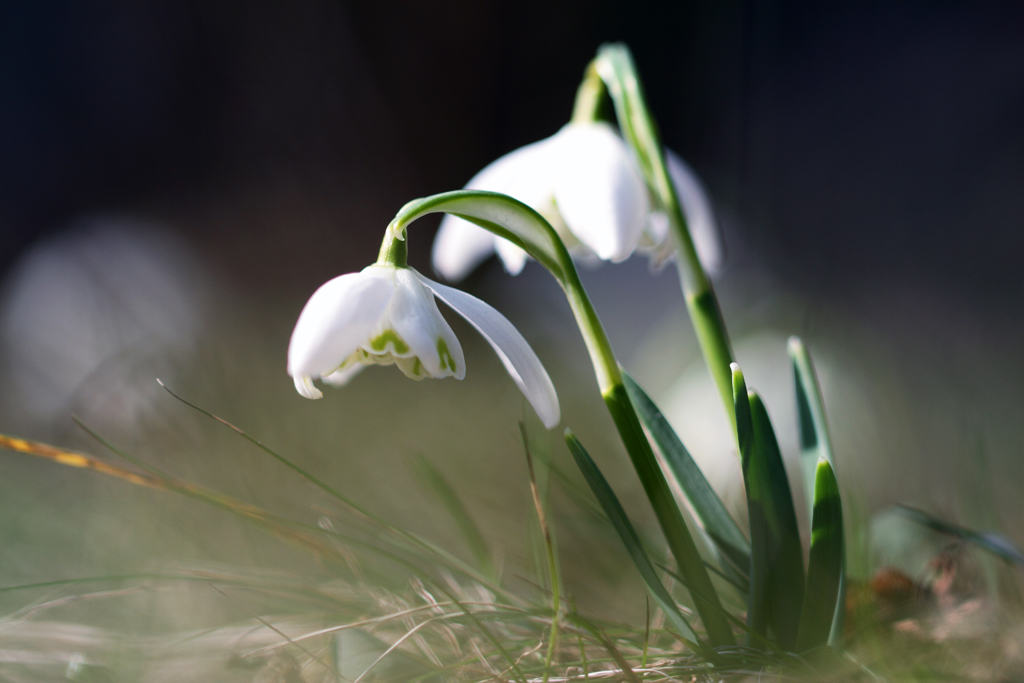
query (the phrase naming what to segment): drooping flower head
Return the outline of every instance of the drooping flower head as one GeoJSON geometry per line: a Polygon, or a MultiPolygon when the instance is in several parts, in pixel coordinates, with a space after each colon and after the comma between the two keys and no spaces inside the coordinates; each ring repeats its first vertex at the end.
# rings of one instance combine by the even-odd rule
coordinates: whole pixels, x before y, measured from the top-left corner
{"type": "MultiPolygon", "coordinates": [[[[576,258],[620,262],[638,250],[650,254],[655,265],[659,266],[672,256],[667,217],[653,210],[646,185],[629,148],[611,125],[597,121],[585,123],[569,123],[553,136],[518,149],[492,162],[469,181],[465,188],[506,193],[533,208],[552,224],[576,258]]],[[[518,274],[526,263],[526,254],[518,247],[457,216],[448,215],[443,219],[433,247],[433,267],[448,280],[460,280],[496,251],[509,274],[518,274]]],[[[714,216],[702,185],[693,172],[678,156],[666,149],[670,175],[678,193],[700,257],[708,270],[717,271],[722,258],[714,216]]]]}
{"type": "MultiPolygon", "coordinates": [[[[386,249],[382,247],[382,259],[358,273],[345,274],[328,281],[315,292],[301,312],[292,335],[288,352],[288,372],[301,396],[316,399],[323,395],[313,382],[315,377],[334,385],[343,385],[367,365],[397,365],[405,375],[413,379],[454,377],[462,380],[466,371],[463,348],[436,306],[436,296],[467,320],[486,338],[546,427],[552,428],[559,422],[560,413],[555,389],[535,353],[512,324],[488,304],[462,291],[436,283],[404,264],[404,243],[401,259],[385,258],[386,249]]],[[[384,243],[396,238],[390,232],[384,243]]]]}

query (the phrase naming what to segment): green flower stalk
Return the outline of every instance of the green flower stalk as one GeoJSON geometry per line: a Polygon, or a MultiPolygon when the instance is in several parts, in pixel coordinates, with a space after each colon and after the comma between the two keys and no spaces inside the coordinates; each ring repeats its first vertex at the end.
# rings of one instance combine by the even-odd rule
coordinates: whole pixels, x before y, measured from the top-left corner
{"type": "Polygon", "coordinates": [[[653,508],[713,645],[720,646],[734,643],[733,634],[717,594],[625,389],[620,369],[602,325],[580,281],[571,256],[553,227],[535,210],[511,197],[489,192],[467,190],[445,193],[413,201],[401,209],[389,226],[382,253],[390,248],[389,240],[404,240],[407,226],[418,218],[433,213],[449,213],[476,224],[519,247],[549,270],[562,287],[587,347],[594,368],[600,391],[653,508]]]}
{"type": "Polygon", "coordinates": [[[686,303],[701,349],[735,430],[735,417],[733,409],[732,374],[729,366],[734,360],[730,342],[714,289],[698,255],[654,120],[649,111],[631,54],[624,44],[603,45],[594,61],[589,65],[578,93],[574,119],[597,116],[600,110],[602,85],[613,102],[619,127],[637,156],[640,168],[656,203],[668,218],[669,231],[676,250],[679,276],[686,303]]]}

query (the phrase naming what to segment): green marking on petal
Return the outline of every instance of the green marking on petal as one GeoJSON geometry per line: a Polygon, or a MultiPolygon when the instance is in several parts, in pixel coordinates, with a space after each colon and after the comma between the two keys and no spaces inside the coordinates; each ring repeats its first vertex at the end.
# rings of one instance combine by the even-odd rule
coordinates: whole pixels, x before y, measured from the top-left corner
{"type": "Polygon", "coordinates": [[[370,348],[377,352],[383,352],[387,347],[389,343],[392,345],[393,353],[398,354],[403,354],[408,353],[409,347],[394,330],[387,330],[370,341],[370,348]]]}
{"type": "Polygon", "coordinates": [[[442,370],[447,369],[454,373],[456,372],[456,364],[447,346],[446,342],[443,338],[439,338],[437,342],[437,349],[439,356],[441,368],[442,370]]]}
{"type": "Polygon", "coordinates": [[[414,361],[413,370],[413,374],[420,377],[423,373],[422,364],[419,358],[415,356],[414,361]]]}

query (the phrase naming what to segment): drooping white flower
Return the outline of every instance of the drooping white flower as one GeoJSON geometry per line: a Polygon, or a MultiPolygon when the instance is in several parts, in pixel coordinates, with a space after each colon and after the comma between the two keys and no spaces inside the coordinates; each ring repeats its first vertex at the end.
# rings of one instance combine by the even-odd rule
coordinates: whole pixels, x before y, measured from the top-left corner
{"type": "MultiPolygon", "coordinates": [[[[652,210],[646,186],[626,143],[607,122],[569,123],[555,135],[516,150],[492,162],[468,182],[465,189],[496,191],[513,197],[534,208],[552,224],[575,257],[616,261],[627,259],[636,249],[650,254],[656,266],[671,257],[673,249],[666,215],[652,210]]],[[[509,274],[518,274],[526,263],[526,254],[512,243],[454,215],[445,215],[433,246],[433,267],[448,280],[460,280],[496,251],[509,274]]],[[[674,153],[666,149],[667,164],[701,261],[711,273],[720,269],[722,251],[711,204],[696,174],[674,153]]]]}
{"type": "Polygon", "coordinates": [[[533,350],[510,322],[489,305],[462,291],[436,283],[410,268],[373,264],[360,272],[342,275],[322,285],[309,300],[300,315],[292,335],[288,352],[288,374],[293,377],[297,391],[306,398],[320,398],[322,394],[313,383],[313,377],[341,386],[365,366],[396,364],[403,373],[413,379],[453,377],[461,380],[465,375],[465,361],[460,343],[438,309],[435,296],[443,301],[476,328],[495,350],[505,367],[547,428],[555,427],[561,418],[556,394],[550,379],[533,350]]]}
{"type": "MultiPolygon", "coordinates": [[[[631,157],[628,147],[608,123],[569,123],[553,136],[511,152],[486,167],[467,184],[465,188],[499,192],[513,197],[534,208],[556,228],[571,251],[594,255],[603,260],[620,261],[629,257],[641,239],[650,209],[644,181],[631,157]]],[[[460,280],[495,250],[510,273],[517,274],[525,264],[526,254],[510,243],[456,216],[449,215],[444,218],[433,248],[433,263],[436,270],[449,280],[460,280]]]]}

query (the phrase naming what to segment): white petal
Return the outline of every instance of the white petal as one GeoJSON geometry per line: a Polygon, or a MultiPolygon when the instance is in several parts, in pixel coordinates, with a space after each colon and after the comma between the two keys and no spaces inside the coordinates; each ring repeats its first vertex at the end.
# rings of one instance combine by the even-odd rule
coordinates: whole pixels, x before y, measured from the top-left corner
{"type": "Polygon", "coordinates": [[[560,422],[560,410],[556,392],[546,371],[531,347],[511,323],[495,309],[482,301],[460,290],[442,285],[417,274],[424,285],[432,290],[434,294],[463,317],[479,331],[492,346],[513,379],[547,428],[553,428],[560,422]]]}
{"type": "Polygon", "coordinates": [[[416,272],[407,268],[397,269],[395,291],[387,312],[393,329],[409,347],[409,353],[392,355],[419,358],[424,370],[433,378],[452,376],[461,380],[465,375],[465,362],[462,348],[450,327],[440,314],[432,293],[424,287],[416,272]]]}
{"type": "Polygon", "coordinates": [[[288,355],[288,372],[292,377],[325,375],[333,372],[365,340],[385,309],[394,289],[393,269],[371,267],[359,273],[351,273],[334,278],[323,285],[314,293],[300,314],[290,341],[288,355]]]}
{"type": "MultiPolygon", "coordinates": [[[[500,192],[521,201],[546,216],[552,213],[553,179],[549,153],[551,137],[513,151],[492,162],[473,177],[465,187],[470,189],[500,192]]],[[[521,271],[527,259],[525,252],[506,240],[497,237],[482,228],[455,216],[446,215],[436,236],[432,251],[433,268],[448,280],[457,281],[464,278],[496,249],[507,271],[514,276],[521,271]]]]}
{"type": "Polygon", "coordinates": [[[723,265],[723,249],[720,233],[711,203],[705,188],[693,169],[675,153],[665,149],[667,166],[685,215],[698,257],[705,268],[710,273],[720,272],[723,265]]]}
{"type": "Polygon", "coordinates": [[[495,247],[505,269],[509,274],[514,276],[519,274],[523,269],[528,258],[527,253],[522,249],[506,239],[495,237],[495,247]]]}
{"type": "Polygon", "coordinates": [[[627,146],[607,123],[569,124],[557,134],[552,154],[557,171],[554,188],[555,202],[570,231],[604,260],[621,261],[634,251],[644,228],[649,207],[645,184],[631,157],[627,146]]]}
{"type": "Polygon", "coordinates": [[[432,263],[435,271],[450,281],[458,281],[464,278],[494,252],[496,237],[486,230],[470,222],[448,213],[444,216],[432,247],[432,263]]]}
{"type": "Polygon", "coordinates": [[[326,383],[338,387],[343,386],[349,382],[352,378],[363,370],[367,366],[359,362],[355,362],[348,367],[343,369],[337,370],[330,374],[322,377],[322,380],[326,383]]]}
{"type": "Polygon", "coordinates": [[[295,387],[298,393],[303,396],[310,399],[318,399],[322,398],[322,392],[314,386],[310,375],[297,375],[293,378],[295,387]]]}
{"type": "Polygon", "coordinates": [[[551,162],[554,136],[522,147],[499,158],[484,168],[465,185],[466,189],[483,190],[497,192],[511,196],[539,211],[551,200],[554,181],[554,168],[551,162]]]}

